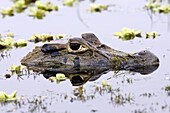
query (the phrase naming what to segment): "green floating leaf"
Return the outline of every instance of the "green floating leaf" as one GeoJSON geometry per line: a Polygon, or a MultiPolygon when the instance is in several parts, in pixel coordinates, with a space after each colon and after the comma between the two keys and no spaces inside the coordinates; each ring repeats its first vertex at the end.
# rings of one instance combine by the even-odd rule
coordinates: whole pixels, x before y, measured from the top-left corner
{"type": "Polygon", "coordinates": [[[150,10],[155,13],[155,12],[167,14],[170,12],[170,8],[169,4],[165,4],[164,6],[161,6],[161,4],[156,2],[152,3],[147,3],[145,6],[146,9],[149,10],[150,10]]]}
{"type": "Polygon", "coordinates": [[[58,6],[57,5],[55,6],[50,3],[51,2],[45,3],[41,1],[36,1],[35,4],[38,9],[47,10],[45,11],[50,11],[54,10],[58,11],[58,6]]]}
{"type": "Polygon", "coordinates": [[[30,11],[33,12],[28,15],[38,19],[41,19],[47,15],[44,14],[49,13],[49,11],[41,10],[43,9],[38,9],[31,7],[30,6],[30,11]]]}
{"type": "Polygon", "coordinates": [[[2,8],[2,10],[0,12],[3,16],[4,18],[7,14],[9,16],[13,16],[14,14],[14,10],[9,8],[5,9],[6,8],[2,8]]]}
{"type": "Polygon", "coordinates": [[[160,34],[158,34],[158,33],[153,31],[153,32],[150,33],[146,32],[146,39],[150,38],[151,36],[154,40],[156,36],[160,36],[160,34]]]}
{"type": "Polygon", "coordinates": [[[12,4],[12,9],[14,9],[17,13],[21,13],[22,12],[28,7],[25,2],[25,0],[19,0],[15,2],[13,6],[12,4]]]}
{"type": "Polygon", "coordinates": [[[73,7],[74,3],[75,4],[79,2],[76,0],[63,0],[63,5],[66,5],[70,7],[73,7]]]}
{"type": "Polygon", "coordinates": [[[100,12],[106,10],[107,10],[108,6],[109,5],[102,5],[98,4],[100,5],[90,4],[90,9],[87,9],[87,11],[96,12],[100,12]]]}
{"type": "Polygon", "coordinates": [[[126,28],[125,27],[121,29],[121,32],[115,32],[114,35],[117,36],[123,40],[131,40],[135,38],[136,37],[141,37],[141,31],[140,30],[136,31],[134,30],[136,29],[132,29],[126,28]]]}
{"type": "Polygon", "coordinates": [[[62,81],[66,80],[66,79],[65,75],[61,73],[57,73],[56,76],[56,80],[58,81],[62,81]]]}
{"type": "Polygon", "coordinates": [[[49,32],[48,34],[44,34],[38,35],[40,34],[33,34],[35,35],[31,37],[28,41],[37,43],[38,42],[42,42],[40,41],[46,42],[44,41],[49,41],[53,40],[53,36],[52,35],[51,36],[49,32]]]}
{"type": "Polygon", "coordinates": [[[18,40],[13,42],[14,44],[13,45],[17,47],[23,47],[27,45],[26,41],[24,39],[20,39],[18,40]]]}
{"type": "Polygon", "coordinates": [[[9,37],[14,38],[14,33],[7,33],[6,36],[9,37]]]}
{"type": "Polygon", "coordinates": [[[15,72],[17,75],[20,75],[23,70],[25,67],[18,65],[20,66],[14,66],[12,63],[11,68],[12,69],[7,69],[12,72],[12,76],[15,72]]]}
{"type": "Polygon", "coordinates": [[[0,101],[12,101],[16,100],[16,95],[17,91],[15,91],[11,94],[13,95],[8,95],[4,92],[0,92],[0,101]]]}
{"type": "Polygon", "coordinates": [[[55,39],[60,39],[65,38],[68,36],[66,35],[59,35],[55,37],[57,38],[55,39]]]}

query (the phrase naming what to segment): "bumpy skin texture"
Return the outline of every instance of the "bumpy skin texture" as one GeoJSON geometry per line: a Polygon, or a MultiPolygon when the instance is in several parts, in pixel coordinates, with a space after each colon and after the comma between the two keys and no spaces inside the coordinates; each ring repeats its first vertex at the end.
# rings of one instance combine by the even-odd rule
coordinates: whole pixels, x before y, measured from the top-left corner
{"type": "Polygon", "coordinates": [[[66,72],[77,72],[81,70],[86,71],[90,69],[101,70],[101,69],[105,70],[110,69],[118,69],[131,70],[135,70],[143,67],[154,66],[154,67],[159,65],[159,59],[154,54],[149,51],[146,50],[132,54],[130,54],[115,50],[100,42],[99,40],[94,34],[90,33],[84,33],[86,34],[82,34],[82,38],[73,38],[68,41],[68,43],[64,44],[45,44],[42,46],[38,46],[31,52],[26,55],[21,61],[21,63],[36,71],[45,71],[66,72]]]}

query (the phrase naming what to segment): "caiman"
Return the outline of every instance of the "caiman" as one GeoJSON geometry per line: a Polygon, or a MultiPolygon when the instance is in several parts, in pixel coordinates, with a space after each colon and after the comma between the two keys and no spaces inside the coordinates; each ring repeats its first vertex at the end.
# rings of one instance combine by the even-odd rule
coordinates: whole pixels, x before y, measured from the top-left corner
{"type": "Polygon", "coordinates": [[[57,72],[66,73],[93,73],[98,72],[95,74],[99,74],[99,72],[103,72],[105,70],[126,70],[135,71],[143,74],[147,74],[150,73],[156,69],[159,65],[159,61],[158,57],[154,55],[154,54],[147,50],[145,50],[135,53],[131,54],[116,50],[106,45],[101,43],[97,37],[94,34],[90,33],[84,33],[86,34],[82,34],[82,38],[70,38],[66,44],[52,43],[42,45],[44,46],[39,46],[35,47],[32,52],[28,53],[21,61],[21,64],[26,66],[30,69],[34,70],[35,71],[40,71],[43,73],[48,72],[52,72],[59,73],[57,72]],[[100,70],[98,71],[95,70],[100,70]]]}

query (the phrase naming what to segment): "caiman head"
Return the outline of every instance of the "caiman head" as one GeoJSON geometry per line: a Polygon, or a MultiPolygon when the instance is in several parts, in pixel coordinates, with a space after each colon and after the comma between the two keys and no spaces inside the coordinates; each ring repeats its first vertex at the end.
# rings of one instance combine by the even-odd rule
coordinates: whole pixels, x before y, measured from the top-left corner
{"type": "Polygon", "coordinates": [[[65,44],[53,43],[55,44],[45,44],[42,46],[38,46],[31,52],[26,55],[21,61],[22,64],[25,65],[31,69],[39,71],[39,70],[44,71],[51,71],[67,73],[73,73],[82,70],[85,72],[90,70],[90,69],[94,70],[98,70],[105,69],[103,70],[116,69],[133,70],[148,66],[154,66],[158,67],[159,63],[159,59],[152,53],[148,51],[147,50],[132,54],[130,54],[115,50],[100,42],[99,40],[94,34],[90,33],[84,33],[86,34],[82,34],[82,38],[75,38],[69,39],[67,43],[65,44]]]}

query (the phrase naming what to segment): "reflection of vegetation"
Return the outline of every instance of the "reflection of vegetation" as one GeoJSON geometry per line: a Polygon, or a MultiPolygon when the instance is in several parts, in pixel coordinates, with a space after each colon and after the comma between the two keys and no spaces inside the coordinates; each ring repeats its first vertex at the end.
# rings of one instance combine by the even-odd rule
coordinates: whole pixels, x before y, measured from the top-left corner
{"type": "Polygon", "coordinates": [[[4,92],[0,92],[0,102],[4,102],[13,101],[17,99],[16,96],[17,91],[15,91],[10,95],[8,95],[4,92]]]}
{"type": "Polygon", "coordinates": [[[100,5],[90,4],[90,9],[87,9],[87,11],[96,12],[100,12],[106,10],[107,10],[108,6],[109,5],[100,5]]]}
{"type": "MultiPolygon", "coordinates": [[[[141,32],[143,31],[137,30],[139,31],[135,31],[135,29],[123,28],[122,28],[121,32],[115,32],[114,35],[119,37],[120,39],[125,40],[131,40],[135,38],[136,37],[142,37],[141,32]]],[[[161,35],[156,32],[147,33],[146,31],[146,39],[152,37],[153,39],[157,36],[159,36],[161,35]]]]}

